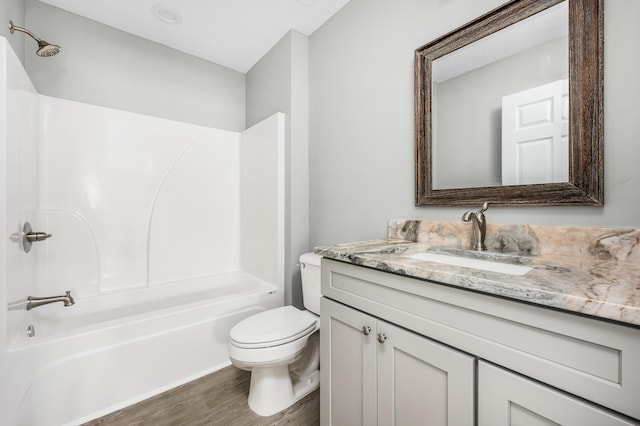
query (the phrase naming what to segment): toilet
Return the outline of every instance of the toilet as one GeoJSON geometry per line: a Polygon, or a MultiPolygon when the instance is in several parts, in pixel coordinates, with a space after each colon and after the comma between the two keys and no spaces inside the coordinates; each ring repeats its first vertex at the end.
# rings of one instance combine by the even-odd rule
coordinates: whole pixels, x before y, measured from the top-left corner
{"type": "Polygon", "coordinates": [[[292,306],[280,307],[255,314],[239,322],[230,330],[229,355],[232,362],[236,367],[251,372],[251,376],[248,405],[259,416],[270,416],[288,407],[317,388],[320,380],[319,369],[320,285],[320,256],[313,253],[306,253],[299,257],[301,271],[304,311],[292,306]]]}

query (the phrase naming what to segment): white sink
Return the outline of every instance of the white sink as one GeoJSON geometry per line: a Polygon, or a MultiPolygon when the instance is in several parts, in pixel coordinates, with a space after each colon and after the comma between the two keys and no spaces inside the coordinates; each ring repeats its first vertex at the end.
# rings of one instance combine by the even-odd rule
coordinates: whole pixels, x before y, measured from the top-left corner
{"type": "Polygon", "coordinates": [[[403,254],[403,257],[419,260],[449,265],[469,268],[486,271],[495,272],[512,275],[524,275],[533,269],[526,266],[503,263],[471,258],[444,255],[426,252],[416,252],[418,253],[403,254]]]}

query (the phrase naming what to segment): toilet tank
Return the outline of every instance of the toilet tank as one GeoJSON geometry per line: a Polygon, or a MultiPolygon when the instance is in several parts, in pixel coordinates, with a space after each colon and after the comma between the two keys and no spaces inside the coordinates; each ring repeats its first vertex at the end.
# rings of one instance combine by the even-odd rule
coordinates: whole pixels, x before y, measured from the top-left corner
{"type": "Polygon", "coordinates": [[[303,298],[303,302],[306,309],[320,316],[321,281],[321,273],[320,264],[321,256],[313,253],[305,253],[300,256],[299,260],[301,272],[303,298]]]}

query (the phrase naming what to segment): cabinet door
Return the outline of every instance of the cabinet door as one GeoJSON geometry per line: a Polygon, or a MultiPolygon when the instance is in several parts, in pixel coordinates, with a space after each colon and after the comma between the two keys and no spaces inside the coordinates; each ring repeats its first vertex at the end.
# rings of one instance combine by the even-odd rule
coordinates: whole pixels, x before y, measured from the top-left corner
{"type": "Polygon", "coordinates": [[[478,426],[500,426],[504,425],[535,426],[561,425],[568,426],[604,426],[639,425],[595,406],[574,397],[488,363],[480,361],[478,368],[478,426]]]}
{"type": "Polygon", "coordinates": [[[375,332],[376,322],[374,318],[356,310],[323,298],[321,302],[321,424],[338,426],[347,425],[377,425],[376,392],[376,355],[375,332]]]}
{"type": "Polygon", "coordinates": [[[444,425],[461,426],[474,424],[475,358],[398,327],[382,321],[378,321],[377,336],[383,343],[378,342],[378,425],[444,425]]]}

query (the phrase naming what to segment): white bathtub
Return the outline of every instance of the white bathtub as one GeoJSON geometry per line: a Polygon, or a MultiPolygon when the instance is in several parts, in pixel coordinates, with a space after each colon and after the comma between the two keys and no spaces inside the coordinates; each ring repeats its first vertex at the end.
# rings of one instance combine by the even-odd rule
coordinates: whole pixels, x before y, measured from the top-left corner
{"type": "MultiPolygon", "coordinates": [[[[237,272],[165,284],[152,288],[80,300],[74,306],[64,307],[59,303],[36,308],[28,313],[28,322],[35,327],[36,337],[27,337],[25,333],[12,339],[2,361],[0,423],[15,425],[47,425],[78,424],[108,413],[219,369],[230,364],[227,352],[228,333],[232,326],[249,315],[281,305],[282,299],[276,288],[245,273],[237,272]]],[[[25,315],[24,311],[10,311],[8,315],[25,315]]]]}

